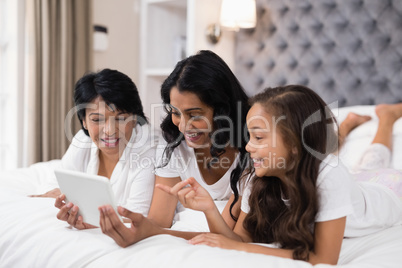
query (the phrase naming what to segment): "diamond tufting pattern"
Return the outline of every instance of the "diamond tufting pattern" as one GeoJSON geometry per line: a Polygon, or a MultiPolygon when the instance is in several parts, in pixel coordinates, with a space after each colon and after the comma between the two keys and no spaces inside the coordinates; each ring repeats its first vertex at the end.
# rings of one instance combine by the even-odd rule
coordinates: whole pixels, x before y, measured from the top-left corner
{"type": "Polygon", "coordinates": [[[288,84],[303,84],[318,92],[328,104],[337,100],[341,106],[402,102],[402,0],[257,0],[257,27],[251,30],[240,30],[236,37],[236,74],[249,95],[253,95],[264,88],[288,84]]]}

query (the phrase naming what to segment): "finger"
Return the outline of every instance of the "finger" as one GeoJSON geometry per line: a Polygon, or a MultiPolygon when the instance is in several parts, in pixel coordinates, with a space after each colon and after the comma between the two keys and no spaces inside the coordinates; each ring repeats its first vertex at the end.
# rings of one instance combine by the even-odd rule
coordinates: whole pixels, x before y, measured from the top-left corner
{"type": "Polygon", "coordinates": [[[208,234],[201,234],[199,235],[198,235],[189,240],[189,243],[192,244],[198,244],[206,242],[206,241],[210,239],[208,239],[208,234]]]}
{"type": "Polygon", "coordinates": [[[67,221],[69,214],[68,216],[68,212],[73,206],[73,204],[71,203],[66,204],[68,205],[64,205],[62,206],[57,214],[57,218],[60,220],[67,221]]]}
{"type": "Polygon", "coordinates": [[[83,217],[81,215],[79,216],[78,216],[76,221],[75,224],[75,228],[80,229],[80,230],[85,229],[85,226],[83,221],[83,217]]]}
{"type": "Polygon", "coordinates": [[[186,182],[187,180],[187,184],[188,184],[196,190],[199,186],[200,188],[200,184],[196,181],[194,177],[191,177],[185,180],[186,182]]]}
{"type": "Polygon", "coordinates": [[[193,191],[193,189],[189,187],[183,189],[178,192],[178,198],[180,202],[184,205],[187,204],[186,196],[189,192],[193,191]]]}
{"type": "Polygon", "coordinates": [[[172,188],[168,186],[163,184],[156,184],[155,187],[160,189],[169,194],[170,194],[171,189],[172,188]]]}
{"type": "Polygon", "coordinates": [[[55,207],[56,207],[60,209],[61,207],[65,205],[64,199],[65,201],[65,196],[66,195],[63,194],[59,195],[57,198],[56,196],[55,205],[54,203],[55,207]]]}
{"type": "Polygon", "coordinates": [[[69,211],[69,215],[67,221],[69,224],[75,227],[75,226],[77,219],[78,208],[77,206],[73,206],[71,210],[69,211]]]}
{"type": "Polygon", "coordinates": [[[176,196],[177,196],[177,193],[182,189],[189,184],[188,179],[183,181],[182,181],[178,183],[171,188],[170,193],[176,196]]]}
{"type": "Polygon", "coordinates": [[[128,218],[134,223],[141,221],[144,218],[142,214],[132,212],[120,206],[119,205],[118,209],[117,209],[119,214],[124,217],[128,218]]]}
{"type": "Polygon", "coordinates": [[[185,198],[186,202],[186,203],[194,201],[195,195],[196,197],[196,192],[193,190],[190,191],[186,194],[184,198],[185,198]]]}
{"type": "Polygon", "coordinates": [[[120,231],[116,228],[116,224],[114,221],[115,216],[120,223],[126,230],[124,231],[128,230],[120,220],[119,220],[117,215],[111,207],[109,208],[106,206],[102,208],[103,220],[102,228],[102,232],[114,239],[115,241],[119,246],[126,247],[128,244],[125,239],[125,235],[129,235],[123,231],[124,234],[121,234],[121,229],[120,231]]]}

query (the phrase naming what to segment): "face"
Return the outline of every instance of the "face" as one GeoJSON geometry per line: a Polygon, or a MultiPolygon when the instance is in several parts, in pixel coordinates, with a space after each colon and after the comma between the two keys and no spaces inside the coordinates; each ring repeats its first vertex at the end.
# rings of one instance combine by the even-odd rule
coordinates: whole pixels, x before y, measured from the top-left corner
{"type": "Polygon", "coordinates": [[[184,135],[187,145],[193,148],[205,148],[210,146],[210,134],[213,129],[213,109],[201,101],[196,94],[189,92],[181,92],[175,87],[173,87],[170,93],[170,108],[173,123],[177,126],[180,132],[184,135]]]}
{"type": "Polygon", "coordinates": [[[136,119],[134,115],[122,112],[118,110],[112,105],[108,106],[101,97],[98,97],[90,103],[86,109],[85,121],[83,120],[84,127],[87,129],[92,140],[100,150],[100,153],[106,156],[119,158],[124,150],[124,149],[131,137],[132,131],[136,124],[136,119]]]}
{"type": "Polygon", "coordinates": [[[247,127],[250,134],[250,139],[245,149],[250,153],[254,166],[256,175],[259,177],[268,176],[275,176],[281,178],[285,175],[289,157],[289,151],[286,146],[277,125],[280,120],[285,120],[284,116],[277,118],[272,116],[264,110],[261,104],[257,103],[252,106],[247,115],[247,127]]]}

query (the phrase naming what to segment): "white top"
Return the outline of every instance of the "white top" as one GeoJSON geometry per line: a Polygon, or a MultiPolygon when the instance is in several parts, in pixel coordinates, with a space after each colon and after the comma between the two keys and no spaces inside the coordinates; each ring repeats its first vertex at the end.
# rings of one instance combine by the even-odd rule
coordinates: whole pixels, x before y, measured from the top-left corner
{"type": "MultiPolygon", "coordinates": [[[[140,213],[146,216],[149,210],[153,192],[154,184],[154,161],[156,141],[150,134],[148,125],[141,126],[138,124],[133,130],[131,138],[114,169],[110,179],[111,185],[116,199],[117,205],[122,206],[132,211],[140,213]]],[[[64,169],[79,171],[91,174],[98,174],[99,164],[99,149],[92,141],[90,137],[85,134],[81,129],[74,137],[67,151],[63,157],[61,163],[64,169]]]]}
{"type": "MultiPolygon", "coordinates": [[[[347,217],[344,237],[357,237],[367,235],[389,227],[402,224],[402,203],[394,193],[388,188],[380,184],[365,182],[356,182],[338,157],[334,155],[329,155],[323,162],[320,167],[321,170],[317,179],[317,188],[319,196],[319,210],[316,216],[316,222],[322,222],[337,219],[345,216],[347,217]]],[[[243,212],[248,213],[250,209],[248,204],[248,200],[250,193],[251,183],[248,183],[243,193],[241,208],[243,212]]]]}
{"type": "Polygon", "coordinates": [[[167,165],[161,168],[163,153],[167,142],[160,138],[156,155],[157,163],[155,175],[167,178],[179,177],[183,180],[193,177],[202,187],[206,189],[214,200],[228,200],[232,193],[230,186],[230,177],[232,170],[236,167],[239,157],[238,155],[235,160],[231,165],[222,178],[212,185],[208,185],[204,180],[198,166],[194,149],[188,146],[185,141],[182,141],[179,146],[175,148],[167,165]]]}

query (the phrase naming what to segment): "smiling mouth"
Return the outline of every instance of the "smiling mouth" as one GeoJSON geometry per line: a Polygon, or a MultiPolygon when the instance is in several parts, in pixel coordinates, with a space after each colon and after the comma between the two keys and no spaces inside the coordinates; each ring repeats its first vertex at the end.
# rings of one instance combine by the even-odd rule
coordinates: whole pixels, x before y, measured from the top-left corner
{"type": "Polygon", "coordinates": [[[116,139],[101,139],[101,140],[105,145],[107,147],[115,147],[117,146],[120,139],[118,138],[114,138],[116,139]]]}
{"type": "Polygon", "coordinates": [[[263,161],[263,159],[257,158],[252,158],[253,164],[254,162],[254,167],[256,167],[261,166],[261,165],[263,161]]]}
{"type": "Polygon", "coordinates": [[[199,139],[202,134],[202,133],[197,132],[193,133],[195,132],[191,133],[185,133],[185,138],[188,140],[193,142],[199,139]]]}

